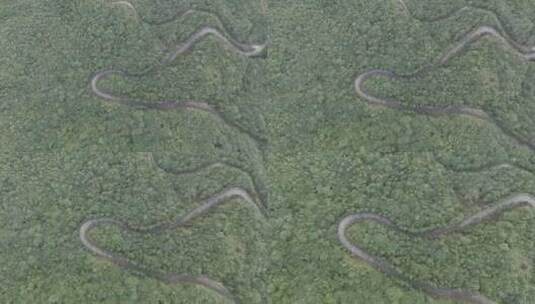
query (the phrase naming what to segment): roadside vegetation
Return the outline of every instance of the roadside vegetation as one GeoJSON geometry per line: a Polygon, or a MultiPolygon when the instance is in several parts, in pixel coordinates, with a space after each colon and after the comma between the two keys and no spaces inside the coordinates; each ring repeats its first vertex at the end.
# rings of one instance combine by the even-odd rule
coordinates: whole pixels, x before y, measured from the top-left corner
{"type": "MultiPolygon", "coordinates": [[[[528,1],[438,0],[330,0],[306,1],[194,0],[128,1],[132,6],[111,1],[3,0],[0,4],[0,226],[0,303],[232,303],[206,288],[185,284],[168,285],[140,273],[131,272],[93,254],[80,242],[79,227],[88,219],[113,218],[140,226],[173,221],[194,209],[202,200],[230,187],[242,187],[268,207],[263,214],[237,197],[187,226],[157,234],[135,234],[112,227],[94,229],[90,235],[101,247],[147,268],[165,272],[207,276],[222,283],[242,303],[352,303],[447,304],[373,268],[351,256],[335,236],[340,219],[350,214],[364,212],[383,214],[404,229],[415,232],[447,226],[517,193],[535,194],[535,151],[514,138],[535,144],[534,63],[521,58],[501,41],[490,37],[476,41],[447,62],[411,79],[370,79],[366,85],[370,94],[411,104],[439,106],[458,105],[485,110],[497,123],[460,115],[432,116],[371,105],[355,93],[354,78],[374,68],[407,75],[433,63],[472,30],[480,26],[495,26],[521,45],[535,45],[535,4],[528,1]],[[99,84],[105,91],[145,102],[199,100],[213,106],[229,125],[206,112],[184,109],[166,111],[137,109],[97,97],[89,84],[96,72],[119,68],[137,77],[111,77],[99,84]],[[202,26],[214,26],[243,44],[269,43],[265,55],[253,58],[241,56],[216,39],[207,38],[153,73],[143,73],[202,26]],[[198,12],[185,16],[175,14],[188,8],[198,12]]],[[[535,298],[535,209],[527,207],[508,211],[490,221],[435,240],[414,238],[377,224],[364,223],[348,228],[348,238],[411,278],[437,286],[476,291],[501,304],[527,304],[535,298]]]]}

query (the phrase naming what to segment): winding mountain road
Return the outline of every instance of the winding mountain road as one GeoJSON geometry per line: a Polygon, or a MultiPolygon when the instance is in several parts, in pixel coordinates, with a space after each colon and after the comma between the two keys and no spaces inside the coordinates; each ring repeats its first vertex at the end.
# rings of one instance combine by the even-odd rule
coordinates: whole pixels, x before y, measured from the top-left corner
{"type": "Polygon", "coordinates": [[[105,226],[115,226],[124,231],[145,234],[156,234],[166,231],[185,227],[189,225],[196,219],[206,214],[213,209],[236,198],[253,206],[260,214],[263,218],[263,213],[248,192],[241,188],[235,187],[223,191],[201,202],[199,206],[183,216],[172,222],[159,223],[154,225],[142,227],[137,227],[120,220],[105,218],[88,220],[82,224],[79,230],[79,236],[83,245],[95,255],[108,261],[126,270],[142,274],[168,284],[189,284],[198,285],[207,288],[236,303],[240,301],[220,282],[212,279],[204,275],[196,276],[185,274],[167,273],[147,268],[103,248],[90,238],[89,233],[98,227],[105,226]]]}
{"type": "Polygon", "coordinates": [[[512,209],[527,206],[535,209],[535,197],[529,194],[517,194],[517,195],[507,198],[495,205],[481,211],[465,219],[459,223],[452,224],[448,226],[434,229],[430,229],[422,232],[412,232],[398,226],[388,218],[379,214],[369,213],[359,213],[350,215],[345,217],[339,222],[337,234],[338,239],[342,246],[350,252],[353,257],[366,263],[385,274],[406,282],[415,289],[422,291],[433,297],[476,304],[497,304],[482,294],[466,290],[436,287],[431,283],[414,281],[408,276],[398,270],[392,265],[380,258],[370,254],[363,248],[351,242],[347,237],[346,232],[349,227],[362,222],[374,222],[392,229],[397,232],[406,234],[412,237],[419,237],[433,239],[441,238],[449,234],[456,233],[467,229],[493,217],[512,209]]]}
{"type": "Polygon", "coordinates": [[[458,55],[469,46],[479,40],[485,37],[491,37],[496,39],[501,42],[518,56],[527,61],[535,61],[535,51],[530,47],[521,45],[513,40],[508,36],[489,26],[482,26],[469,33],[459,42],[455,44],[448,50],[434,63],[407,75],[400,75],[390,70],[372,69],[361,74],[355,79],[354,84],[356,94],[371,105],[380,106],[403,111],[408,111],[418,114],[439,116],[440,115],[465,115],[473,117],[477,119],[489,121],[495,125],[506,135],[515,140],[515,142],[530,149],[535,152],[535,144],[529,140],[525,139],[506,128],[491,115],[482,109],[463,106],[455,106],[451,105],[441,106],[415,104],[411,104],[397,100],[393,100],[376,96],[372,93],[368,92],[365,87],[365,82],[371,78],[376,77],[380,77],[393,80],[400,79],[412,79],[446,64],[454,57],[458,55]]]}
{"type": "MultiPolygon", "coordinates": [[[[144,110],[153,110],[166,111],[180,109],[201,111],[209,114],[224,124],[239,131],[253,140],[257,144],[265,144],[265,139],[242,127],[238,124],[229,120],[209,103],[205,101],[184,100],[180,101],[176,100],[152,101],[139,100],[126,96],[118,95],[102,90],[99,86],[100,82],[111,76],[118,76],[127,78],[132,77],[141,77],[169,64],[174,61],[177,57],[186,53],[192,49],[198,42],[208,37],[213,37],[230,50],[242,56],[251,58],[263,56],[266,52],[267,43],[259,44],[248,44],[240,42],[229,35],[222,33],[219,29],[208,26],[204,26],[197,30],[182,42],[177,45],[162,58],[159,63],[138,74],[133,74],[126,71],[114,69],[106,70],[95,73],[90,82],[90,87],[93,93],[106,102],[120,104],[134,108],[144,110]]],[[[197,10],[188,10],[179,13],[170,20],[166,20],[162,23],[168,22],[181,16],[185,16],[197,12],[208,12],[197,10]]],[[[111,3],[125,6],[132,9],[137,14],[134,6],[129,1],[120,1],[111,3]]],[[[221,24],[223,24],[217,15],[215,15],[221,24]]]]}

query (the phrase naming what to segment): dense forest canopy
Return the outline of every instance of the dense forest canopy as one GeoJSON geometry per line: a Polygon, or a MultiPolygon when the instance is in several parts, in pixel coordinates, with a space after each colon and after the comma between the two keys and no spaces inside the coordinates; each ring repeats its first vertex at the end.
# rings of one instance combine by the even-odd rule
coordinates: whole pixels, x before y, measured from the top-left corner
{"type": "Polygon", "coordinates": [[[535,1],[465,0],[318,0],[314,1],[246,0],[1,0],[0,5],[0,256],[0,303],[394,303],[479,303],[528,304],[535,300],[535,30],[535,1]]]}

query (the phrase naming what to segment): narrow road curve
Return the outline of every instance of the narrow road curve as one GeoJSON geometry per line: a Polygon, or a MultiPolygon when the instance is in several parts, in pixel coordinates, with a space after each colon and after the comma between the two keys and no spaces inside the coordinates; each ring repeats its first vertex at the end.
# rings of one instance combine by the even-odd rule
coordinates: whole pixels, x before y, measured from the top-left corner
{"type": "Polygon", "coordinates": [[[500,170],[504,169],[511,170],[518,170],[535,176],[535,173],[532,169],[526,166],[519,164],[507,162],[493,162],[477,166],[459,168],[451,165],[441,159],[435,155],[434,160],[446,169],[453,172],[462,173],[480,173],[491,170],[500,170]]]}
{"type": "Polygon", "coordinates": [[[443,106],[439,106],[416,104],[409,104],[396,100],[388,99],[376,96],[366,90],[365,86],[365,82],[371,78],[376,77],[382,77],[392,80],[411,79],[419,77],[423,74],[445,65],[454,57],[458,55],[470,45],[485,37],[491,37],[496,39],[508,47],[519,57],[527,61],[535,61],[535,51],[530,47],[524,46],[514,41],[494,28],[489,26],[482,26],[467,34],[460,42],[455,44],[447,51],[434,63],[424,67],[408,75],[399,75],[392,71],[386,70],[375,69],[367,71],[361,74],[356,78],[354,83],[356,94],[371,105],[380,106],[398,110],[412,112],[417,114],[438,116],[441,115],[465,115],[473,117],[477,119],[489,121],[497,126],[504,134],[513,139],[518,144],[526,147],[535,152],[535,144],[529,140],[525,139],[506,128],[492,116],[482,109],[462,106],[455,106],[451,105],[443,106]]]}
{"type": "Polygon", "coordinates": [[[235,303],[239,303],[239,301],[222,283],[203,275],[199,276],[194,276],[186,274],[166,273],[160,271],[149,269],[138,264],[101,247],[89,237],[90,232],[94,229],[101,226],[115,226],[125,231],[143,234],[157,234],[169,230],[180,228],[184,228],[189,225],[196,219],[206,214],[214,208],[232,199],[239,198],[243,201],[254,206],[263,219],[263,214],[247,191],[241,188],[235,187],[223,191],[205,200],[197,207],[184,216],[172,222],[159,223],[150,226],[138,227],[122,221],[108,218],[94,219],[84,222],[79,229],[79,236],[83,245],[95,255],[108,261],[124,269],[135,273],[139,273],[168,284],[191,284],[201,286],[213,291],[235,303]]]}
{"type": "Polygon", "coordinates": [[[267,217],[267,203],[266,199],[263,194],[264,192],[259,185],[260,183],[250,170],[229,162],[227,161],[220,161],[208,162],[195,167],[190,169],[180,169],[168,168],[161,164],[157,157],[155,157],[153,152],[150,152],[149,155],[150,159],[155,166],[159,169],[168,174],[177,175],[182,175],[193,174],[205,170],[210,170],[218,168],[229,168],[241,172],[246,175],[250,182],[253,188],[254,193],[250,193],[250,195],[260,211],[267,217]]]}
{"type": "Polygon", "coordinates": [[[381,215],[372,213],[359,213],[351,215],[345,217],[339,222],[337,234],[338,239],[342,246],[348,250],[354,258],[358,259],[368,264],[379,271],[385,274],[406,282],[415,289],[419,290],[426,293],[435,298],[440,298],[474,304],[495,304],[495,302],[478,293],[466,290],[435,287],[430,282],[420,282],[414,281],[408,276],[399,271],[392,265],[380,258],[370,254],[364,249],[352,243],[346,236],[346,232],[349,227],[364,221],[373,222],[389,227],[397,232],[406,234],[412,237],[417,237],[435,239],[443,237],[449,234],[459,232],[488,220],[511,209],[527,206],[535,208],[535,198],[529,194],[517,194],[504,200],[465,219],[459,223],[452,224],[448,226],[419,232],[412,232],[398,226],[389,219],[381,215]]]}

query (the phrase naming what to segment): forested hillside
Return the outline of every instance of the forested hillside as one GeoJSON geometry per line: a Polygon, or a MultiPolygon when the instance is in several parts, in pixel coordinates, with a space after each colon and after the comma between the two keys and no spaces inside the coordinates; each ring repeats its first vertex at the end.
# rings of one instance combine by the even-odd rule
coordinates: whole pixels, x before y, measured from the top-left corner
{"type": "Polygon", "coordinates": [[[292,1],[270,0],[0,0],[0,303],[262,303],[425,304],[470,303],[535,304],[535,0],[298,0],[292,1]]]}

